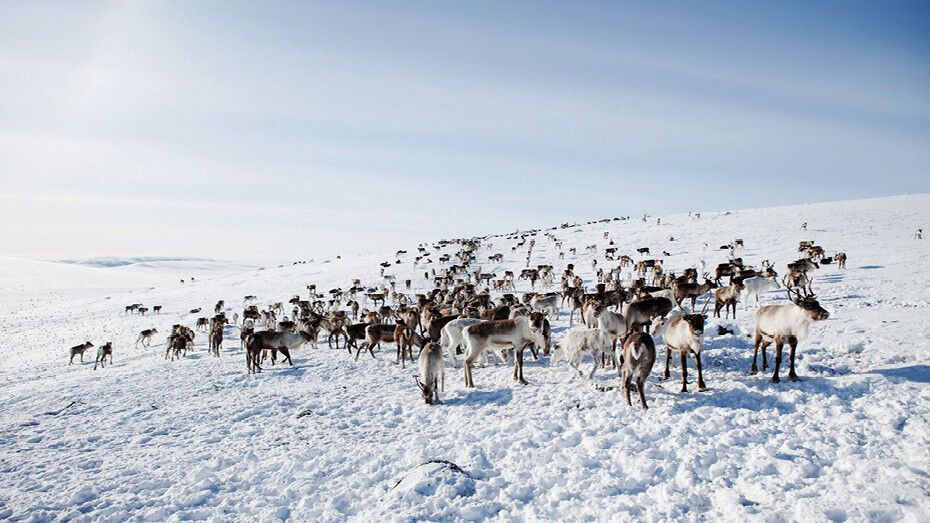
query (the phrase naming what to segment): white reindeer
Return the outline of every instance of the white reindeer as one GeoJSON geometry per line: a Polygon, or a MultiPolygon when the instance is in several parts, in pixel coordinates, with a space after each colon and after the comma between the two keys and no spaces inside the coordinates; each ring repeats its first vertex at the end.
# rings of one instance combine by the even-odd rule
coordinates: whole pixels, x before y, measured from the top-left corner
{"type": "Polygon", "coordinates": [[[580,369],[581,357],[585,354],[591,354],[593,365],[587,378],[592,380],[599,365],[601,354],[610,353],[612,357],[611,345],[614,338],[610,333],[599,329],[583,329],[569,332],[560,343],[556,343],[549,363],[554,364],[560,359],[567,359],[573,370],[572,377],[581,377],[582,373],[580,369]]]}
{"type": "Polygon", "coordinates": [[[775,276],[768,277],[760,276],[754,276],[743,280],[744,287],[743,292],[747,299],[744,299],[744,310],[748,308],[749,297],[754,295],[757,308],[759,306],[761,294],[770,290],[777,290],[781,288],[775,276]]]}
{"type": "Polygon", "coordinates": [[[788,342],[790,349],[790,362],[789,379],[798,380],[795,370],[795,357],[798,340],[806,338],[811,322],[829,319],[829,312],[822,308],[814,296],[808,296],[802,297],[799,291],[795,300],[790,303],[761,306],[756,312],[755,321],[754,353],[750,373],[755,375],[758,371],[756,363],[758,352],[761,347],[762,354],[763,370],[767,370],[767,363],[765,350],[773,341],[776,345],[774,371],[772,379],[773,383],[780,383],[779,372],[782,355],[783,343],[788,342]]]}

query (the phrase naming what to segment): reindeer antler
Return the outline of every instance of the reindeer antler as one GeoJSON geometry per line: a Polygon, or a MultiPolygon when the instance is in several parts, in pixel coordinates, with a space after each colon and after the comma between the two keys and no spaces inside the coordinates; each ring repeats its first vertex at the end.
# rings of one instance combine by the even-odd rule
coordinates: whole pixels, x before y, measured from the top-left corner
{"type": "Polygon", "coordinates": [[[705,302],[704,306],[702,309],[700,314],[703,315],[705,312],[711,300],[709,297],[705,302]]]}

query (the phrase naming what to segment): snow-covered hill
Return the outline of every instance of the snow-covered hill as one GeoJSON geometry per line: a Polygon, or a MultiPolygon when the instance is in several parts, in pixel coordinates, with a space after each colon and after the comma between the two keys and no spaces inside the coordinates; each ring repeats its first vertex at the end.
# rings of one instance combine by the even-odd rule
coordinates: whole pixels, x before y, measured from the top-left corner
{"type": "MultiPolygon", "coordinates": [[[[153,327],[166,333],[175,322],[193,324],[192,307],[210,308],[220,298],[240,310],[242,296],[255,293],[262,303],[285,300],[315,282],[320,290],[350,285],[352,277],[377,284],[381,262],[394,259],[393,254],[244,270],[236,267],[205,272],[182,285],[174,268],[90,267],[0,257],[0,519],[25,520],[346,520],[633,520],[646,519],[923,520],[930,507],[930,264],[927,241],[913,239],[914,229],[930,224],[930,194],[879,199],[702,214],[700,219],[677,215],[587,225],[552,231],[579,254],[559,260],[553,245],[539,234],[531,263],[573,264],[592,286],[590,243],[603,253],[607,231],[620,252],[633,255],[637,246],[670,253],[664,265],[675,272],[704,260],[709,268],[727,258],[716,246],[743,238],[747,263],[771,259],[780,273],[797,255],[798,240],[814,240],[831,252],[843,249],[850,258],[845,272],[828,265],[815,272],[814,288],[831,318],[814,326],[799,348],[799,382],[770,383],[768,372],[750,377],[751,343],[745,334],[716,336],[716,319],[708,327],[703,368],[708,392],[679,394],[677,363],[667,383],[658,362],[647,385],[648,412],[625,404],[614,373],[597,371],[598,388],[586,380],[571,380],[568,366],[543,359],[526,363],[527,387],[513,383],[508,365],[475,369],[476,390],[464,389],[461,369],[448,369],[443,406],[424,406],[408,369],[394,365],[392,348],[354,363],[345,350],[301,349],[293,367],[270,368],[260,375],[247,375],[235,328],[229,330],[221,358],[208,357],[201,334],[194,354],[179,362],[165,362],[161,336],[151,348],[133,347],[138,331],[153,327]],[[115,343],[115,366],[93,371],[93,362],[68,367],[67,348],[86,340],[115,343]],[[123,306],[137,302],[164,307],[161,315],[123,315],[123,306]],[[440,465],[418,466],[434,459],[459,464],[463,473],[440,465]]],[[[503,252],[502,264],[483,263],[485,272],[525,267],[525,250],[511,251],[512,242],[497,237],[479,256],[503,252]]],[[[414,280],[414,292],[428,289],[423,266],[412,265],[415,246],[396,246],[412,252],[387,273],[414,280]]],[[[751,331],[752,314],[740,305],[737,324],[743,334],[751,331]]],[[[569,331],[567,313],[554,323],[556,340],[569,331]]],[[[784,292],[772,292],[764,301],[784,300],[784,292]]]]}

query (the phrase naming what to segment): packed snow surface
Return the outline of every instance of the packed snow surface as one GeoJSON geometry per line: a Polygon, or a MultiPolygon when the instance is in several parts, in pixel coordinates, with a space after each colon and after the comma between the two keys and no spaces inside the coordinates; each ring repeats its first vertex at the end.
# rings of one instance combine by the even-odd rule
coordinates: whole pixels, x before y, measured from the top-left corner
{"type": "MultiPolygon", "coordinates": [[[[799,382],[771,383],[771,370],[749,376],[753,304],[739,306],[737,321],[709,320],[703,359],[707,392],[696,392],[693,358],[689,358],[690,393],[679,393],[680,368],[674,357],[671,380],[661,380],[665,348],[658,339],[659,358],[645,388],[650,410],[627,406],[614,371],[599,369],[594,382],[572,378],[568,365],[542,357],[525,365],[526,386],[511,381],[512,365],[480,366],[473,371],[477,389],[464,389],[462,370],[447,366],[443,405],[425,406],[413,380],[414,368],[395,365],[392,345],[354,363],[344,349],[304,348],[295,353],[295,367],[278,365],[248,376],[236,329],[229,327],[221,358],[209,357],[200,333],[194,353],[179,361],[165,361],[162,333],[149,348],[134,346],[139,331],[153,327],[166,334],[174,323],[194,324],[196,306],[210,312],[219,298],[241,313],[243,296],[254,293],[262,305],[305,294],[310,282],[322,290],[350,286],[353,277],[373,286],[381,282],[379,262],[396,260],[393,253],[244,271],[240,265],[197,272],[197,281],[180,283],[185,261],[154,267],[102,267],[0,258],[0,520],[301,520],[662,520],[666,519],[783,520],[925,520],[930,507],[930,239],[914,240],[914,229],[930,225],[930,194],[870,200],[686,215],[581,225],[552,231],[564,244],[565,260],[540,232],[530,264],[552,263],[559,273],[570,262],[593,288],[592,259],[614,268],[603,256],[607,231],[621,255],[646,246],[675,273],[706,260],[709,271],[729,254],[718,247],[740,237],[746,248],[736,253],[755,266],[769,258],[783,275],[786,263],[798,257],[798,240],[813,240],[832,254],[840,249],[849,255],[846,271],[827,264],[814,272],[814,289],[831,318],[814,324],[798,351],[799,382]],[[94,348],[81,363],[69,367],[67,348],[85,341],[114,343],[114,366],[93,371],[94,348]],[[160,315],[125,315],[124,306],[133,303],[164,306],[160,315]],[[738,326],[736,335],[716,335],[720,324],[738,326]]],[[[526,248],[511,250],[514,242],[499,236],[478,252],[485,273],[524,268],[526,248]],[[487,263],[488,254],[504,253],[503,263],[487,263]]],[[[414,245],[397,245],[410,252],[386,272],[414,282],[414,292],[430,288],[422,273],[442,263],[413,266],[414,245]]],[[[567,310],[553,324],[556,341],[569,331],[567,310]]],[[[783,290],[763,295],[764,303],[785,301],[783,290]]],[[[519,281],[517,291],[530,291],[528,281],[519,281]]]]}

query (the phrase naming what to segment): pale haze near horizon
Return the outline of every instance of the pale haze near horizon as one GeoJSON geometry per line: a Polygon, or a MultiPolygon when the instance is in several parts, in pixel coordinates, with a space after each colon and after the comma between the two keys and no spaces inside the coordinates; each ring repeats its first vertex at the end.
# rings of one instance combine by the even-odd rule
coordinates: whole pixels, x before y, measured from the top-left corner
{"type": "Polygon", "coordinates": [[[442,237],[475,235],[615,216],[766,206],[930,191],[930,3],[663,4],[331,3],[66,3],[4,2],[0,12],[0,254],[48,258],[157,255],[259,260],[302,258],[399,248],[442,237]]]}

